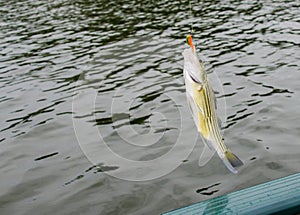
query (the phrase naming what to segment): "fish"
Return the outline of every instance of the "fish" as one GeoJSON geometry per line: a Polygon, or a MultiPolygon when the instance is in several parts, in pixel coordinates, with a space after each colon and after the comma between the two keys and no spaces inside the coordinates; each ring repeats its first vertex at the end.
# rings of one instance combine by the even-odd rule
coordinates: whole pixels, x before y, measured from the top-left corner
{"type": "Polygon", "coordinates": [[[185,82],[187,102],[195,124],[197,129],[208,148],[216,151],[218,155],[226,166],[232,173],[237,174],[237,168],[243,165],[243,163],[225,144],[221,132],[221,122],[217,114],[217,105],[215,96],[202,61],[198,57],[195,46],[193,43],[191,34],[186,36],[186,41],[189,47],[182,52],[184,59],[183,73],[185,82]]]}

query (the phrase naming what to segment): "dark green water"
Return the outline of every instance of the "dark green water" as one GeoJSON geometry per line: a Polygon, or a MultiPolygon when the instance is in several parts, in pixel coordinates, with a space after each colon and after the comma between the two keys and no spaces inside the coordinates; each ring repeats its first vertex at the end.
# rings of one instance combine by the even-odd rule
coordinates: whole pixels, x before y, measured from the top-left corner
{"type": "Polygon", "coordinates": [[[0,155],[1,159],[0,198],[0,214],[156,214],[300,171],[299,159],[300,85],[300,47],[300,24],[299,1],[191,1],[193,9],[191,14],[188,1],[103,1],[76,0],[32,1],[0,0],[0,155]],[[185,89],[182,75],[184,41],[192,23],[195,31],[194,40],[211,68],[210,76],[215,87],[223,120],[225,142],[245,163],[236,176],[230,173],[216,155],[203,167],[199,167],[198,162],[203,146],[201,139],[198,135],[185,99],[185,89]]]}

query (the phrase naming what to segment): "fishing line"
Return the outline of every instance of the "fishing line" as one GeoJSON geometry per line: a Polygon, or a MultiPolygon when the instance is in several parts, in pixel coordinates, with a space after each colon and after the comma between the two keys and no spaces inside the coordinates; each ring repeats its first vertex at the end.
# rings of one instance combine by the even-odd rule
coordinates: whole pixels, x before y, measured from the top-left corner
{"type": "MultiPolygon", "coordinates": [[[[190,14],[190,18],[192,18],[192,11],[191,0],[189,0],[189,4],[190,14]]],[[[190,26],[191,30],[190,28],[190,33],[193,34],[194,32],[192,20],[190,26]]]]}
{"type": "MultiPolygon", "coordinates": [[[[193,36],[194,38],[194,34],[195,32],[193,26],[193,22],[191,19],[190,23],[190,27],[189,34],[193,36]]],[[[189,7],[190,19],[194,18],[193,17],[192,6],[191,0],[189,0],[189,7]]],[[[195,47],[199,46],[198,45],[197,41],[195,44],[195,47]]]]}

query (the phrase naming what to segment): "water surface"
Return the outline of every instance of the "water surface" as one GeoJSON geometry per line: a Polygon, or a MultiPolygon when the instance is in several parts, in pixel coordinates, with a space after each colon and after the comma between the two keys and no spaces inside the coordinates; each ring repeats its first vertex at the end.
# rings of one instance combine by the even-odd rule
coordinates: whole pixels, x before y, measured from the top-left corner
{"type": "Polygon", "coordinates": [[[187,1],[91,1],[83,0],[25,1],[1,1],[0,2],[0,109],[0,151],[1,155],[0,210],[4,214],[156,214],[277,178],[299,172],[299,123],[300,87],[299,83],[300,29],[299,3],[295,1],[253,1],[249,2],[233,1],[191,1],[192,11],[187,1]],[[227,144],[245,163],[237,176],[228,171],[216,155],[203,167],[198,167],[198,161],[203,145],[194,125],[185,100],[185,89],[182,75],[184,39],[192,24],[194,31],[194,41],[209,65],[210,76],[216,89],[220,108],[227,112],[223,117],[224,136],[227,144]],[[73,119],[84,123],[80,133],[84,143],[95,147],[102,143],[92,138],[92,131],[85,128],[96,128],[109,148],[124,158],[137,161],[147,161],[159,158],[170,151],[178,140],[181,144],[176,156],[165,161],[181,165],[175,170],[156,179],[140,182],[125,181],[108,175],[119,172],[126,176],[132,174],[130,166],[115,165],[100,149],[98,168],[91,163],[81,149],[74,130],[73,119]],[[80,93],[76,99],[83,111],[78,113],[72,109],[73,96],[80,93]],[[182,161],[180,152],[194,144],[192,153],[182,161]],[[95,95],[95,108],[91,107],[89,101],[95,95]]]}

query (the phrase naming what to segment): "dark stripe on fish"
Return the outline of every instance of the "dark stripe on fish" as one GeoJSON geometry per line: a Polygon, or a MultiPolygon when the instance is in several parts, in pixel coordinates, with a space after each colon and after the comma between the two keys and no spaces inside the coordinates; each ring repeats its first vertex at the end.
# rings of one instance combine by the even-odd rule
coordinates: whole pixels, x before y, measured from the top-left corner
{"type": "Polygon", "coordinates": [[[211,108],[209,96],[209,86],[208,81],[206,85],[205,83],[205,94],[204,92],[205,103],[207,111],[206,113],[208,117],[211,117],[211,108]]]}
{"type": "Polygon", "coordinates": [[[204,95],[204,105],[206,110],[205,112],[207,116],[206,121],[209,130],[211,135],[215,138],[216,138],[215,141],[220,145],[221,149],[225,152],[227,149],[222,139],[218,125],[216,112],[212,98],[212,92],[209,83],[207,82],[208,83],[204,85],[204,89],[205,91],[203,95],[204,95]]]}

